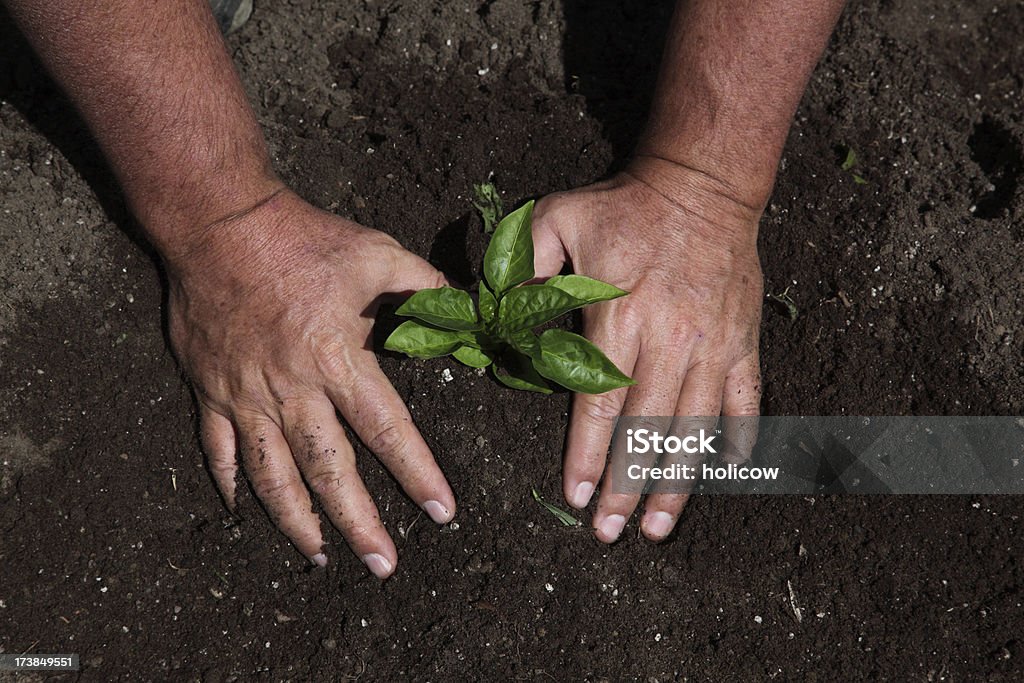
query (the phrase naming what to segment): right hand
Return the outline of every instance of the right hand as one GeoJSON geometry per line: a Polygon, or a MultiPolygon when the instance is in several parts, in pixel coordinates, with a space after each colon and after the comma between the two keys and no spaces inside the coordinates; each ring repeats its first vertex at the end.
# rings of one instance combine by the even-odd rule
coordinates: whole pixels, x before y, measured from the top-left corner
{"type": "Polygon", "coordinates": [[[169,314],[171,343],[195,390],[200,409],[201,437],[214,479],[228,507],[235,508],[236,452],[253,488],[277,526],[312,563],[322,566],[327,562],[318,516],[313,510],[307,486],[318,496],[320,505],[360,559],[380,579],[389,576],[397,565],[397,552],[358,473],[353,450],[336,415],[336,409],[402,485],[406,493],[439,525],[450,521],[456,508],[453,493],[402,401],[380,369],[369,340],[380,297],[444,285],[444,276],[422,259],[405,250],[391,237],[312,207],[286,190],[261,205],[207,228],[185,254],[167,259],[170,288],[169,314]]]}

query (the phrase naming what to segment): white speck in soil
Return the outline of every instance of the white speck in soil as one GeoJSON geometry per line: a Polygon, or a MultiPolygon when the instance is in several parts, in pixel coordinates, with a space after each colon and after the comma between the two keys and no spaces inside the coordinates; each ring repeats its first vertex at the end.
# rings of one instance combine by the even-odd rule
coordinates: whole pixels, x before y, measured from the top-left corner
{"type": "Polygon", "coordinates": [[[758,615],[754,617],[754,619],[755,623],[759,624],[763,623],[763,618],[759,615],[758,615]]]}
{"type": "Polygon", "coordinates": [[[546,582],[545,586],[545,590],[550,593],[554,591],[554,588],[552,584],[546,582]]]}
{"type": "Polygon", "coordinates": [[[449,368],[445,368],[441,374],[441,378],[443,382],[451,382],[454,378],[449,368]]]}

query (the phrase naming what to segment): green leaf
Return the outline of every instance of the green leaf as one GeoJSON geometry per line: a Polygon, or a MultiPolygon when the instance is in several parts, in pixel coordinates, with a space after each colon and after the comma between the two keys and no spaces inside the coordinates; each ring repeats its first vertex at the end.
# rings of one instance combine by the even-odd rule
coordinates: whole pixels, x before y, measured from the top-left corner
{"type": "Polygon", "coordinates": [[[531,329],[516,331],[508,337],[509,344],[517,351],[522,354],[531,358],[539,352],[539,338],[531,329]]]}
{"type": "Polygon", "coordinates": [[[484,232],[491,235],[503,214],[503,203],[495,186],[490,182],[486,183],[473,185],[475,197],[473,203],[484,223],[484,232]]]}
{"type": "Polygon", "coordinates": [[[621,372],[603,353],[600,349],[581,336],[559,329],[550,329],[540,335],[540,352],[533,357],[534,367],[543,377],[556,382],[575,392],[593,394],[601,393],[614,389],[635,384],[633,380],[621,372]]]}
{"type": "Polygon", "coordinates": [[[532,496],[538,503],[559,520],[564,526],[576,527],[581,525],[581,522],[571,514],[546,501],[541,497],[536,488],[532,488],[532,496]]]}
{"type": "Polygon", "coordinates": [[[474,330],[479,328],[476,311],[469,293],[448,286],[436,289],[426,289],[416,292],[397,309],[396,314],[408,317],[414,317],[433,325],[450,330],[474,330]]]}
{"type": "Polygon", "coordinates": [[[551,389],[533,367],[529,358],[513,351],[502,355],[492,367],[493,374],[500,382],[513,389],[525,390],[548,394],[552,393],[551,389]]]}
{"type": "Polygon", "coordinates": [[[453,352],[453,357],[460,362],[472,368],[485,368],[493,362],[493,358],[488,352],[468,346],[462,346],[453,352]]]}
{"type": "Polygon", "coordinates": [[[498,305],[497,301],[494,295],[484,282],[479,282],[479,307],[481,315],[484,321],[488,323],[493,322],[498,305]]]}
{"type": "Polygon", "coordinates": [[[484,274],[487,283],[496,297],[500,298],[508,289],[534,277],[534,254],[531,230],[534,202],[531,200],[501,220],[489,243],[484,260],[484,274]]]}
{"type": "Polygon", "coordinates": [[[602,281],[579,275],[572,274],[561,276],[556,276],[548,279],[544,284],[549,286],[558,288],[574,297],[583,301],[585,305],[613,299],[626,295],[628,292],[602,281]]]}
{"type": "Polygon", "coordinates": [[[853,148],[847,148],[847,152],[844,160],[841,165],[841,170],[848,171],[856,165],[857,161],[857,156],[853,148]]]}
{"type": "Polygon", "coordinates": [[[532,328],[549,321],[571,310],[584,306],[586,302],[575,297],[561,289],[544,284],[542,285],[526,285],[512,289],[506,293],[499,304],[498,319],[500,328],[508,333],[532,328]]]}
{"type": "Polygon", "coordinates": [[[385,349],[402,353],[416,358],[431,358],[446,355],[456,350],[463,342],[462,335],[457,332],[429,327],[414,321],[406,321],[393,331],[384,344],[385,349]]]}

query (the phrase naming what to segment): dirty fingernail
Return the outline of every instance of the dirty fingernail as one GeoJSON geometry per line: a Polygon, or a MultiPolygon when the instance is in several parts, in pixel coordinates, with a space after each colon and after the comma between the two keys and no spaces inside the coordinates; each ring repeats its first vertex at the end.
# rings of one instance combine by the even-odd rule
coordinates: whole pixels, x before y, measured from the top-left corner
{"type": "Polygon", "coordinates": [[[321,568],[327,566],[327,559],[326,555],[322,553],[319,553],[309,558],[311,562],[321,568]]]}
{"type": "Polygon", "coordinates": [[[434,522],[440,524],[444,524],[451,520],[451,513],[447,508],[437,501],[431,500],[423,503],[422,507],[434,522]]]}
{"type": "Polygon", "coordinates": [[[590,482],[580,482],[575,488],[572,497],[571,504],[577,508],[582,508],[586,507],[590,500],[594,491],[594,484],[590,482]]]}
{"type": "Polygon", "coordinates": [[[653,513],[649,513],[644,517],[643,526],[648,536],[653,537],[660,540],[667,536],[671,531],[674,525],[673,517],[669,513],[662,511],[658,511],[653,513]]]}
{"type": "Polygon", "coordinates": [[[607,542],[611,542],[617,539],[621,533],[626,521],[623,515],[614,514],[606,517],[600,524],[598,529],[603,538],[607,542]]]}
{"type": "Polygon", "coordinates": [[[373,553],[369,553],[361,558],[364,563],[371,572],[376,576],[381,579],[387,578],[391,573],[393,568],[391,563],[386,558],[379,554],[373,553]]]}

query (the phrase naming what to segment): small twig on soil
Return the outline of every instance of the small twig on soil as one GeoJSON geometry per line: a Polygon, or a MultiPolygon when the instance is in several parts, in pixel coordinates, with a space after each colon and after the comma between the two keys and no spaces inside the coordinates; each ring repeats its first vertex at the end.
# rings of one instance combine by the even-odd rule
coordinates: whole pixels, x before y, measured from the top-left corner
{"type": "Polygon", "coordinates": [[[173,569],[177,571],[183,571],[181,572],[191,571],[191,569],[189,568],[182,568],[175,565],[167,558],[167,562],[169,566],[173,569]]]}
{"type": "Polygon", "coordinates": [[[407,542],[410,534],[413,527],[416,523],[423,515],[422,510],[414,519],[404,531],[402,535],[404,541],[407,542]]]}
{"type": "Polygon", "coordinates": [[[789,593],[789,601],[792,610],[798,623],[802,623],[802,608],[798,607],[796,603],[796,595],[790,580],[787,580],[787,585],[789,593]]]}

